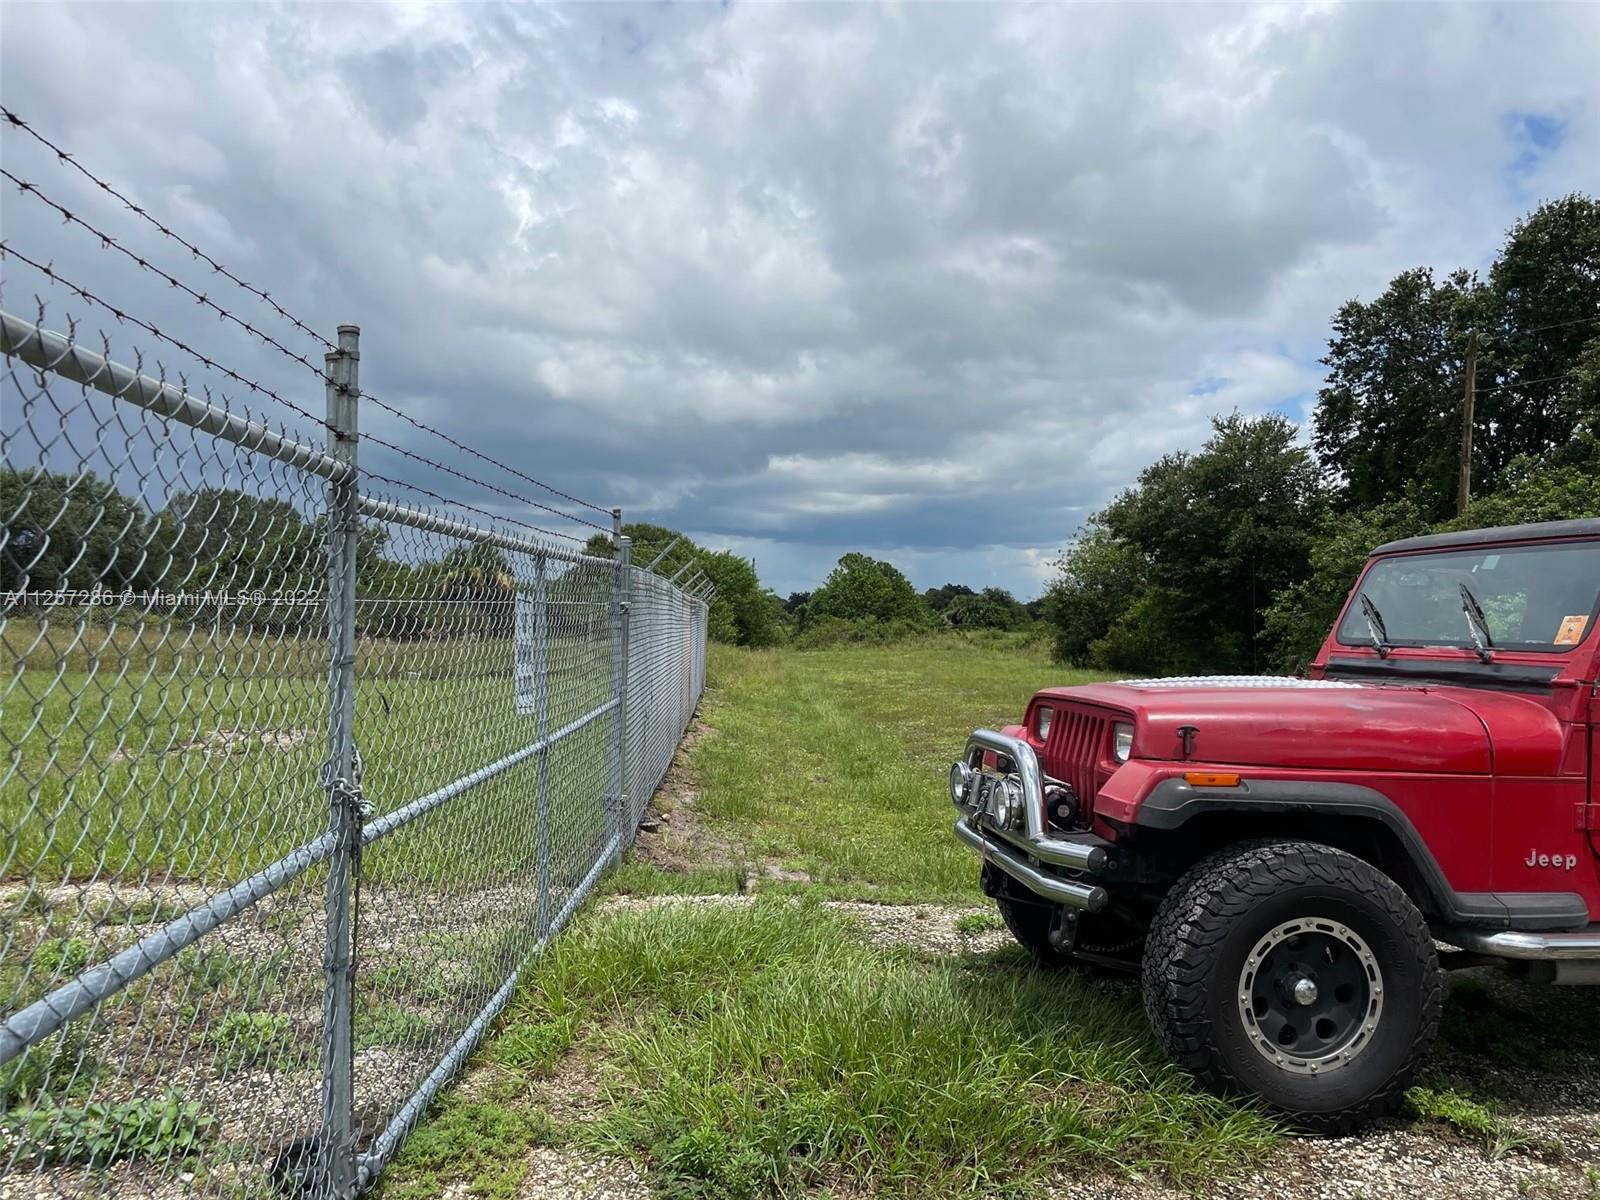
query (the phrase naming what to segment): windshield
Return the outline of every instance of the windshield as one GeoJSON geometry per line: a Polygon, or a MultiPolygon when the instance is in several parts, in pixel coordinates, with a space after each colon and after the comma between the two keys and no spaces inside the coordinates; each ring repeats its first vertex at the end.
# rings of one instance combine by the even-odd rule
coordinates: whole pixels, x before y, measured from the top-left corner
{"type": "Polygon", "coordinates": [[[1600,542],[1587,542],[1421,554],[1381,560],[1370,569],[1340,625],[1336,638],[1344,645],[1373,645],[1374,631],[1360,598],[1365,597],[1381,616],[1382,636],[1392,646],[1441,646],[1473,648],[1472,628],[1463,610],[1465,588],[1481,607],[1494,648],[1515,651],[1560,652],[1579,644],[1595,623],[1600,595],[1600,542]]]}

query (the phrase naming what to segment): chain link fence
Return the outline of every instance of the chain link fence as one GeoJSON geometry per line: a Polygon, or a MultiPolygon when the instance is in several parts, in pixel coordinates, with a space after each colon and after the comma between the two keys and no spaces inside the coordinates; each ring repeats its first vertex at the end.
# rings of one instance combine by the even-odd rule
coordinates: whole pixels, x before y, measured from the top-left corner
{"type": "Polygon", "coordinates": [[[363,469],[358,331],[343,326],[322,367],[325,417],[314,434],[274,426],[214,394],[48,325],[43,308],[31,319],[1,313],[0,640],[7,662],[0,713],[0,1008],[0,1196],[353,1196],[370,1185],[512,996],[519,970],[559,930],[624,848],[668,767],[704,686],[708,598],[633,565],[615,512],[602,541],[563,547],[538,525],[458,504],[409,505],[400,492],[436,493],[363,469]]]}

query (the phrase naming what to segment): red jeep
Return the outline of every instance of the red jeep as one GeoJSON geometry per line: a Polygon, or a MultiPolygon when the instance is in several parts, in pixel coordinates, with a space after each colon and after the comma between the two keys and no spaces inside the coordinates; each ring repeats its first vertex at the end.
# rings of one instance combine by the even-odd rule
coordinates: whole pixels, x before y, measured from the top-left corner
{"type": "Polygon", "coordinates": [[[973,733],[949,777],[958,837],[983,856],[983,884],[1015,937],[1042,962],[1140,969],[1147,1016],[1171,1058],[1210,1088],[1258,1098],[1306,1130],[1343,1131],[1395,1107],[1437,1034],[1444,968],[1501,963],[1535,981],[1600,983],[1600,518],[1416,537],[1376,549],[1306,677],[1164,678],[1046,689],[1031,698],[1023,725],[973,733]]]}

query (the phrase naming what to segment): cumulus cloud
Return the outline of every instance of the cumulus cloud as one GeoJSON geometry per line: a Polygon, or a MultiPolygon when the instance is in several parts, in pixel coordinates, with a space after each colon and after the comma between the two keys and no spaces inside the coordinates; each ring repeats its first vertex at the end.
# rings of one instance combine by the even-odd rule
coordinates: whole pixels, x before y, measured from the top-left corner
{"type": "MultiPolygon", "coordinates": [[[[1417,263],[1482,267],[1508,224],[1544,195],[1600,187],[1600,119],[1592,65],[1600,59],[1600,13],[1588,6],[1007,7],[990,5],[195,6],[10,5],[0,12],[0,91],[5,103],[321,328],[360,322],[365,386],[544,479],[749,554],[779,591],[812,587],[847,548],[896,559],[924,587],[952,578],[1035,593],[1076,526],[1158,454],[1200,442],[1213,411],[1305,411],[1332,308],[1417,263]]],[[[0,201],[6,238],[266,381],[308,393],[304,372],[187,307],[11,191],[0,201]]],[[[3,133],[5,163],[198,282],[204,273],[22,138],[3,133]]],[[[7,262],[6,304],[50,288],[7,262]]]]}

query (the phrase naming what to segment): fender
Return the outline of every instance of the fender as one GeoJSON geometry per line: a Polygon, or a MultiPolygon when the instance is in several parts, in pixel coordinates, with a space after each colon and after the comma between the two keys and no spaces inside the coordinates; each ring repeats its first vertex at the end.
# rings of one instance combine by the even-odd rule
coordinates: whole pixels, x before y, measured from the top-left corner
{"type": "Polygon", "coordinates": [[[1403,810],[1382,793],[1362,785],[1321,782],[1252,780],[1247,790],[1196,788],[1180,778],[1169,778],[1156,785],[1137,808],[1134,819],[1137,827],[1163,833],[1178,830],[1197,817],[1220,812],[1313,814],[1378,824],[1397,840],[1439,915],[1447,924],[1469,928],[1505,930],[1556,930],[1582,928],[1588,924],[1587,904],[1578,893],[1455,892],[1428,847],[1403,810]]]}

